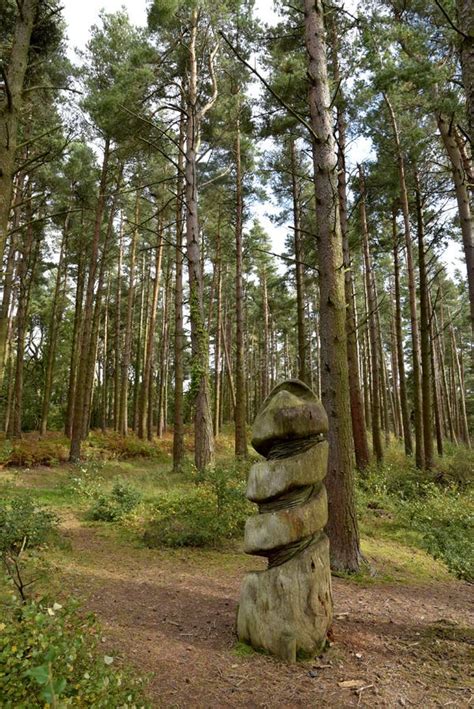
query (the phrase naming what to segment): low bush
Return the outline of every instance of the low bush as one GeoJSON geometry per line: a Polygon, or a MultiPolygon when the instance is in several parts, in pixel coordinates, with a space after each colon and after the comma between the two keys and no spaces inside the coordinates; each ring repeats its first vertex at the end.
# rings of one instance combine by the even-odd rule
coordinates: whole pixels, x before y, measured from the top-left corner
{"type": "Polygon", "coordinates": [[[470,493],[463,493],[455,488],[441,489],[433,485],[426,489],[425,498],[418,500],[411,500],[402,504],[400,510],[401,516],[409,527],[416,530],[421,534],[422,545],[433,557],[444,561],[450,571],[460,578],[474,582],[474,496],[470,493]]]}
{"type": "Polygon", "coordinates": [[[77,604],[71,601],[63,607],[57,603],[22,603],[12,600],[3,613],[0,625],[0,689],[1,705],[7,709],[19,707],[94,707],[98,709],[144,707],[143,694],[143,681],[129,671],[116,667],[115,658],[99,653],[100,631],[92,615],[85,617],[78,612],[77,604]]]}
{"type": "Polygon", "coordinates": [[[0,502],[0,558],[4,569],[9,579],[14,585],[20,597],[24,600],[26,599],[26,588],[33,584],[32,580],[26,580],[25,560],[34,567],[35,558],[31,559],[31,551],[43,546],[52,538],[58,522],[56,516],[48,510],[34,504],[29,498],[18,497],[6,502],[0,502]]]}
{"type": "Polygon", "coordinates": [[[59,462],[65,462],[68,458],[68,448],[66,442],[61,439],[56,440],[52,439],[39,440],[31,438],[12,441],[3,441],[0,447],[0,465],[11,467],[28,468],[40,466],[51,466],[59,462]]]}
{"type": "Polygon", "coordinates": [[[245,497],[245,474],[238,465],[229,467],[217,467],[197,475],[195,487],[188,489],[163,493],[154,504],[144,535],[144,542],[151,547],[168,546],[172,547],[189,546],[193,547],[216,546],[226,539],[241,535],[246,519],[252,511],[252,507],[245,497]]]}
{"type": "Polygon", "coordinates": [[[96,499],[102,491],[104,479],[100,474],[104,464],[99,461],[88,461],[77,466],[70,474],[68,484],[68,489],[75,495],[87,499],[96,499]]]}
{"type": "Polygon", "coordinates": [[[451,572],[460,578],[474,581],[474,542],[473,538],[474,504],[472,489],[469,484],[473,471],[469,468],[470,452],[460,449],[439,462],[434,471],[419,471],[412,462],[405,458],[401,461],[391,460],[394,451],[388,451],[387,462],[379,466],[372,465],[358,478],[357,495],[359,514],[370,526],[374,524],[374,515],[380,520],[387,520],[384,529],[390,535],[396,531],[399,540],[405,529],[412,541],[436,558],[442,560],[451,572]]]}
{"type": "Polygon", "coordinates": [[[98,455],[104,459],[127,460],[137,458],[143,458],[154,459],[158,457],[160,453],[155,444],[146,440],[142,440],[133,435],[121,436],[117,433],[112,432],[102,433],[95,431],[89,435],[85,446],[93,457],[98,455]]]}
{"type": "Polygon", "coordinates": [[[88,514],[89,518],[96,521],[114,522],[119,520],[136,508],[140,502],[142,497],[140,492],[125,482],[117,481],[114,485],[110,494],[99,494],[96,499],[88,514]]]}

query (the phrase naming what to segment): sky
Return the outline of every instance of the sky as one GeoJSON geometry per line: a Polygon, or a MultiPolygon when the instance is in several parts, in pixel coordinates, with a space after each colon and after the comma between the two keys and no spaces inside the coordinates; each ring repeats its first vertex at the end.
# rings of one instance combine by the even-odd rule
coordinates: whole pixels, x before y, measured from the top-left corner
{"type": "MultiPolygon", "coordinates": [[[[74,59],[74,50],[84,48],[88,40],[90,27],[98,21],[100,10],[104,9],[108,12],[113,12],[125,7],[132,23],[144,26],[146,22],[146,14],[147,0],[63,0],[64,16],[68,28],[67,32],[70,58],[74,59]]],[[[252,211],[254,218],[258,218],[262,225],[270,235],[273,249],[276,253],[282,253],[285,249],[285,239],[290,230],[285,226],[276,226],[271,222],[269,215],[277,211],[277,206],[273,204],[271,198],[267,201],[254,204],[252,211]]],[[[349,169],[359,162],[361,163],[372,157],[370,140],[361,137],[352,142],[348,151],[347,162],[349,169]]],[[[457,268],[465,273],[461,248],[458,244],[450,243],[444,255],[444,260],[452,276],[457,268]]],[[[265,22],[271,25],[277,23],[278,17],[274,9],[273,0],[255,0],[255,10],[258,17],[265,22]]],[[[350,10],[353,10],[357,0],[343,0],[342,4],[350,10]]]]}

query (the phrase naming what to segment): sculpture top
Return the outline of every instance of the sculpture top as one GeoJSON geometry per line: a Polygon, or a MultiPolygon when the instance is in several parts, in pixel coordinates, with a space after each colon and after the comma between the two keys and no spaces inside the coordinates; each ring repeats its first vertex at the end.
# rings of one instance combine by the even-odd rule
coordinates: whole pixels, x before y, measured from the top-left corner
{"type": "Polygon", "coordinates": [[[256,451],[266,457],[271,457],[272,448],[277,445],[315,437],[325,438],[328,430],[328,421],[326,413],[322,405],[308,386],[299,380],[288,380],[274,388],[265,401],[254,422],[252,433],[252,445],[256,451]]]}

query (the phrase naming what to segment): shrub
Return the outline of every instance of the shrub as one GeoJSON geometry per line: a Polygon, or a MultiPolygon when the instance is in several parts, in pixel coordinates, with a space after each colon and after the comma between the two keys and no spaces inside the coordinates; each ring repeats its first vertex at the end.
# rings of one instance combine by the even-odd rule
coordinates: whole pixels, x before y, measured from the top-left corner
{"type": "Polygon", "coordinates": [[[113,657],[100,655],[98,651],[100,633],[93,616],[83,617],[78,611],[76,603],[70,601],[64,608],[59,604],[14,603],[8,607],[0,625],[0,694],[4,708],[25,707],[94,707],[98,709],[107,709],[111,707],[134,707],[143,706],[143,680],[138,679],[126,670],[115,668],[113,657]]]}
{"type": "Polygon", "coordinates": [[[76,470],[70,474],[68,486],[72,493],[81,497],[88,499],[94,499],[101,493],[104,480],[100,474],[103,464],[97,461],[90,461],[77,466],[76,470]]]}
{"type": "Polygon", "coordinates": [[[86,443],[93,455],[99,454],[100,458],[107,459],[125,460],[137,458],[146,458],[153,459],[159,456],[159,452],[156,446],[152,443],[146,440],[142,440],[133,435],[121,436],[117,433],[113,432],[104,433],[94,432],[89,435],[86,443]]]}
{"type": "Polygon", "coordinates": [[[401,514],[407,525],[421,533],[423,547],[435,558],[443,559],[450,571],[460,578],[470,581],[474,581],[474,540],[473,536],[474,514],[474,500],[472,494],[463,494],[454,488],[442,490],[433,485],[428,490],[425,499],[406,501],[401,508],[401,514]]]}
{"type": "Polygon", "coordinates": [[[187,546],[200,547],[217,545],[224,540],[241,534],[245,521],[252,509],[245,497],[241,470],[234,468],[214,468],[197,475],[195,489],[167,492],[162,494],[154,506],[151,519],[148,523],[144,535],[145,543],[149,546],[169,546],[174,547],[187,546]]]}
{"type": "Polygon", "coordinates": [[[24,564],[25,554],[31,550],[43,546],[52,536],[58,521],[54,514],[44,508],[38,507],[28,498],[17,497],[6,503],[0,503],[0,557],[4,568],[8,576],[15,586],[21,598],[25,601],[26,595],[25,590],[33,581],[26,582],[24,564]]]}
{"type": "Polygon", "coordinates": [[[40,466],[51,466],[56,463],[68,461],[68,453],[67,446],[64,441],[47,440],[36,440],[32,438],[30,439],[22,439],[14,442],[8,441],[3,442],[0,449],[0,463],[6,466],[11,467],[29,468],[40,466]]]}
{"type": "Polygon", "coordinates": [[[94,520],[99,521],[111,522],[119,520],[134,509],[141,502],[141,493],[127,483],[118,481],[114,485],[110,494],[99,494],[89,513],[89,517],[94,520]]]}

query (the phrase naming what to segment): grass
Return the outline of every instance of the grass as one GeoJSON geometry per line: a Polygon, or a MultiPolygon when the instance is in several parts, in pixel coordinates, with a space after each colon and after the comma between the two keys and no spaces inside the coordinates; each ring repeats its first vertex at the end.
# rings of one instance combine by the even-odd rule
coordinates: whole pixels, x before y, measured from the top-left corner
{"type": "MultiPolygon", "coordinates": [[[[354,583],[364,584],[385,583],[425,583],[450,578],[445,561],[457,572],[456,562],[450,556],[464,555],[464,550],[444,549],[437,539],[435,549],[427,540],[427,533],[420,520],[426,525],[431,513],[438,516],[431,522],[434,527],[442,523],[443,509],[449,509],[449,524],[444,531],[453,538],[451,522],[467,524],[462,516],[473,502],[469,489],[469,471],[474,469],[473,453],[459,448],[448,448],[446,458],[437,461],[435,471],[422,475],[404,455],[401,446],[394,444],[387,450],[384,464],[379,467],[373,465],[357,480],[357,495],[362,552],[366,561],[360,573],[351,577],[354,583]]],[[[196,478],[191,465],[187,463],[183,473],[172,472],[170,448],[166,440],[155,458],[139,456],[131,459],[90,460],[79,466],[64,463],[22,469],[7,467],[0,471],[0,494],[7,498],[16,495],[28,495],[39,503],[61,512],[72,512],[86,524],[86,511],[90,508],[94,485],[99,485],[101,494],[109,494],[117,481],[125,481],[140,491],[143,501],[138,512],[123,524],[93,523],[115,545],[130,544],[136,548],[142,545],[140,534],[143,518],[164,493],[183,495],[195,489],[196,478]],[[90,495],[83,489],[78,490],[71,481],[82,476],[92,491],[90,495]]],[[[165,554],[167,558],[185,554],[189,563],[195,563],[211,568],[235,568],[236,551],[241,565],[241,540],[227,541],[220,550],[165,550],[159,548],[152,553],[165,554]]],[[[232,435],[227,431],[219,438],[218,455],[221,466],[232,468],[232,435]]],[[[115,435],[108,444],[103,434],[93,434],[92,447],[112,448],[117,444],[115,435]]],[[[454,537],[465,537],[462,526],[454,527],[454,537]]],[[[249,558],[245,565],[259,567],[259,560],[249,558]]]]}

